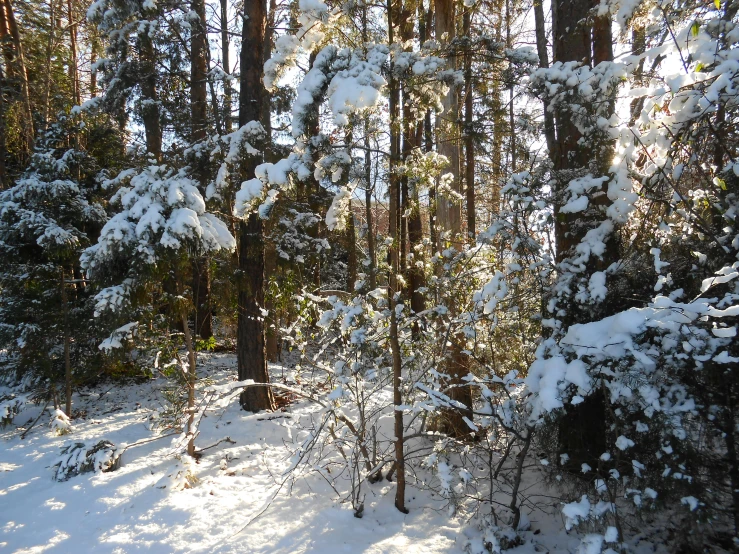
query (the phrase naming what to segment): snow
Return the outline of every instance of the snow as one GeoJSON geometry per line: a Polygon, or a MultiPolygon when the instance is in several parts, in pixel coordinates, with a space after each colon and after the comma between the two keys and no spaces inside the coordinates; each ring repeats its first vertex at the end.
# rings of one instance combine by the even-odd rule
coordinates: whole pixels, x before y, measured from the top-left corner
{"type": "MultiPolygon", "coordinates": [[[[289,464],[284,442],[293,443],[290,427],[294,419],[310,418],[312,407],[303,404],[288,413],[252,414],[241,411],[236,402],[204,419],[197,446],[207,446],[227,436],[237,442],[208,450],[193,470],[199,482],[192,489],[172,490],[184,465],[174,458],[167,438],[123,451],[121,468],[110,473],[94,472],[77,475],[62,483],[52,481],[62,447],[75,441],[93,444],[104,437],[120,449],[153,437],[148,423],[162,403],[162,379],[142,385],[115,386],[110,392],[89,391],[89,402],[75,395],[75,406],[89,410],[87,418],[76,420],[73,433],[57,438],[49,428],[37,427],[22,441],[14,428],[0,432],[0,520],[4,521],[0,537],[0,550],[90,553],[156,552],[269,553],[310,552],[328,554],[349,552],[388,553],[439,553],[462,554],[461,522],[422,508],[435,502],[425,494],[409,495],[410,515],[401,515],[393,508],[394,483],[382,482],[366,490],[364,518],[356,520],[351,509],[331,499],[329,487],[321,477],[300,479],[278,491],[282,473],[289,464]],[[247,526],[266,507],[266,511],[247,526]]],[[[230,382],[236,371],[234,356],[213,356],[209,367],[200,371],[222,386],[230,382]]],[[[23,418],[38,415],[40,408],[24,413],[23,418]]],[[[273,366],[277,376],[284,370],[273,366]]]]}
{"type": "Polygon", "coordinates": [[[634,446],[635,442],[622,435],[620,435],[616,440],[615,444],[618,449],[622,450],[622,451],[634,446]]]}
{"type": "MultiPolygon", "coordinates": [[[[49,427],[38,425],[22,441],[13,426],[0,431],[0,520],[5,522],[0,532],[0,549],[17,552],[120,554],[124,552],[242,554],[286,554],[294,552],[332,554],[363,552],[374,554],[460,554],[487,551],[481,546],[505,531],[481,531],[465,517],[450,517],[443,509],[443,500],[409,484],[407,495],[408,516],[401,514],[393,507],[395,483],[384,481],[364,487],[364,518],[356,519],[348,503],[338,501],[323,477],[307,468],[283,484],[285,472],[293,463],[289,449],[301,443],[318,407],[305,401],[294,403],[281,412],[252,414],[240,410],[235,400],[243,383],[237,382],[235,355],[199,353],[198,380],[208,379],[205,391],[223,396],[224,400],[212,403],[200,425],[196,446],[201,449],[227,437],[234,441],[207,449],[197,463],[176,456],[178,436],[159,435],[153,431],[164,402],[163,391],[170,383],[162,377],[138,384],[103,386],[74,396],[74,409],[87,411],[86,418],[76,418],[69,434],[58,436],[49,427]],[[120,467],[112,472],[107,470],[120,454],[120,467]],[[85,473],[76,473],[83,463],[89,463],[85,473]],[[95,445],[99,448],[91,457],[85,456],[95,445]],[[54,481],[55,474],[66,480],[54,481]]],[[[524,545],[509,551],[513,554],[532,554],[537,551],[575,552],[594,538],[562,530],[559,514],[540,503],[535,515],[522,511],[520,533],[527,538],[524,545]]],[[[429,462],[449,492],[473,481],[468,471],[433,456],[429,462]]],[[[602,515],[609,505],[600,502],[593,507],[585,497],[562,508],[569,529],[593,515],[602,515]]],[[[272,365],[269,370],[282,391],[303,392],[303,384],[293,384],[291,368],[272,365]],[[281,384],[280,376],[287,376],[289,385],[281,384]]],[[[15,421],[34,420],[41,412],[41,406],[30,406],[15,421]]]]}

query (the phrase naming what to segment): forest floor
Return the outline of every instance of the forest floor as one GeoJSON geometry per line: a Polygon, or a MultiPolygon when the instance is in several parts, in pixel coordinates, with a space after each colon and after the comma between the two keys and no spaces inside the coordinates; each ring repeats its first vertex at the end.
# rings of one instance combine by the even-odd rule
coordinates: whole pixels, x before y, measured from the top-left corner
{"type": "MultiPolygon", "coordinates": [[[[41,406],[24,408],[13,424],[0,432],[0,551],[18,553],[126,553],[133,552],[284,553],[439,553],[462,554],[469,540],[480,545],[480,534],[470,517],[450,516],[436,496],[411,486],[408,490],[408,515],[400,514],[393,506],[395,484],[385,481],[366,487],[364,518],[356,519],[349,504],[336,501],[336,494],[316,471],[286,482],[282,474],[292,464],[289,446],[296,445],[298,420],[308,420],[316,408],[306,402],[295,402],[273,414],[242,412],[235,397],[227,406],[210,408],[201,422],[196,446],[207,449],[192,470],[198,480],[194,487],[178,490],[183,466],[172,453],[172,436],[128,448],[123,454],[119,470],[80,474],[64,482],[53,481],[54,469],[62,447],[79,440],[91,445],[104,438],[120,448],[155,437],[151,429],[152,416],[166,404],[162,394],[168,383],[163,377],[142,384],[104,386],[82,391],[74,397],[76,417],[71,434],[56,436],[49,427],[46,414],[23,440],[16,424],[26,428],[40,414],[41,406]],[[227,437],[233,442],[216,443],[227,437]]],[[[538,552],[578,552],[580,537],[574,532],[565,534],[555,500],[548,511],[529,512],[532,527],[526,544],[507,552],[519,554],[538,552]]],[[[235,380],[236,364],[233,354],[203,354],[198,375],[217,385],[235,380]]],[[[272,365],[273,379],[290,381],[290,369],[272,365]]]]}

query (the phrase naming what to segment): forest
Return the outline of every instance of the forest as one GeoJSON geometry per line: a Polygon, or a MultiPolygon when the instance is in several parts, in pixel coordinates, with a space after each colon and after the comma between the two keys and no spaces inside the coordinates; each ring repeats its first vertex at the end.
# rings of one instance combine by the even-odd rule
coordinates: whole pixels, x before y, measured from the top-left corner
{"type": "Polygon", "coordinates": [[[739,0],[0,0],[0,550],[18,553],[450,553],[680,554],[739,551],[739,0]]]}

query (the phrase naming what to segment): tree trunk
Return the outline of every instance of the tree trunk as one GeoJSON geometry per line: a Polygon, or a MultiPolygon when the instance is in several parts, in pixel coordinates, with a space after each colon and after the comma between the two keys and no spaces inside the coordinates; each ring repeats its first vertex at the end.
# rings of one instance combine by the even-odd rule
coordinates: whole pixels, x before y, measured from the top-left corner
{"type": "Polygon", "coordinates": [[[369,286],[370,290],[374,290],[377,286],[376,276],[377,272],[377,264],[375,248],[375,233],[373,221],[372,206],[372,192],[371,165],[372,161],[369,136],[369,124],[366,122],[364,143],[365,153],[365,209],[367,229],[367,236],[369,264],[369,286]]]}
{"type": "Polygon", "coordinates": [[[27,157],[33,152],[35,134],[33,124],[33,115],[31,107],[28,77],[21,40],[11,0],[0,0],[0,40],[6,64],[6,77],[17,82],[19,87],[19,99],[22,107],[23,121],[23,127],[22,134],[27,157]]]}
{"type": "MultiPolygon", "coordinates": [[[[510,143],[510,150],[511,162],[510,171],[515,174],[517,165],[517,151],[515,118],[514,105],[514,84],[512,78],[509,84],[509,121],[510,143]]],[[[512,19],[512,4],[511,0],[506,0],[506,47],[511,50],[512,46],[511,29],[512,19]]]]}
{"type": "Polygon", "coordinates": [[[76,8],[75,0],[67,0],[67,5],[68,21],[70,37],[70,59],[69,72],[73,90],[73,98],[76,105],[81,105],[81,96],[79,75],[78,68],[78,55],[77,40],[78,26],[76,20],[76,8]]]}
{"type": "MultiPolygon", "coordinates": [[[[429,235],[431,246],[431,252],[434,253],[439,250],[439,246],[437,238],[437,221],[436,182],[429,188],[429,235]]],[[[419,39],[422,45],[433,35],[432,30],[434,18],[433,9],[433,4],[430,1],[428,10],[424,13],[423,2],[419,6],[419,39]]],[[[433,129],[431,119],[431,111],[427,109],[423,122],[423,146],[424,152],[428,153],[432,151],[434,143],[433,129]]]]}
{"type": "MultiPolygon", "coordinates": [[[[279,321],[272,302],[268,298],[265,301],[265,308],[268,313],[266,320],[269,324],[265,330],[266,336],[266,354],[268,362],[278,362],[280,355],[280,347],[278,339],[279,327],[279,321]]],[[[265,275],[266,281],[265,286],[269,284],[270,280],[277,274],[277,251],[274,242],[270,241],[265,243],[265,275]]]]}
{"type": "MultiPolygon", "coordinates": [[[[455,192],[461,194],[458,116],[458,87],[452,86],[443,101],[444,113],[442,118],[437,117],[437,137],[439,153],[446,156],[450,162],[449,171],[454,177],[452,187],[455,192]]],[[[466,357],[462,354],[460,341],[454,339],[444,372],[449,376],[449,397],[464,404],[469,412],[472,404],[471,390],[462,379],[467,374],[466,357]]],[[[461,204],[451,201],[445,194],[436,197],[439,233],[449,233],[453,245],[460,249],[459,235],[461,231],[461,204]]],[[[437,0],[435,4],[436,10],[436,37],[445,45],[450,45],[456,36],[456,25],[455,4],[454,0],[437,0]]],[[[451,436],[460,436],[469,432],[461,411],[457,409],[446,409],[443,414],[444,428],[451,436]]],[[[449,53],[449,68],[456,68],[457,63],[455,54],[449,53]]],[[[443,249],[443,243],[439,235],[439,249],[443,249]]],[[[452,311],[455,306],[449,306],[452,311]]]]}
{"type": "MultiPolygon", "coordinates": [[[[197,20],[192,21],[191,56],[191,144],[204,141],[207,136],[207,68],[208,50],[206,27],[205,0],[192,0],[191,6],[192,12],[197,15],[197,20]]],[[[212,337],[212,312],[210,294],[210,266],[208,257],[202,257],[193,262],[193,298],[195,305],[196,334],[205,339],[212,337]]],[[[201,168],[195,168],[202,193],[207,185],[207,176],[201,168]]]]}
{"type": "Polygon", "coordinates": [[[228,0],[220,0],[221,34],[221,49],[223,70],[225,74],[223,83],[224,91],[224,99],[223,120],[224,132],[227,134],[232,132],[232,90],[230,82],[231,67],[230,66],[229,37],[228,20],[229,22],[228,11],[228,0]]]}
{"type": "MultiPolygon", "coordinates": [[[[396,309],[396,294],[398,290],[399,256],[400,184],[396,169],[400,163],[400,128],[399,105],[399,86],[397,80],[392,74],[392,60],[388,86],[389,92],[390,144],[389,193],[389,232],[391,241],[388,250],[390,273],[388,281],[388,298],[391,316],[389,334],[389,339],[392,357],[395,451],[395,469],[397,473],[397,481],[395,505],[399,511],[406,513],[405,501],[404,421],[402,407],[402,370],[396,309]]],[[[392,46],[394,40],[394,24],[395,16],[391,0],[387,0],[387,9],[389,42],[392,46]]]]}
{"type": "MultiPolygon", "coordinates": [[[[264,318],[261,311],[264,303],[264,246],[263,223],[257,214],[249,214],[247,222],[240,222],[239,237],[239,277],[237,347],[238,373],[239,380],[251,379],[259,383],[269,383],[265,351],[264,318]]],[[[263,105],[267,100],[262,81],[266,19],[266,0],[253,0],[245,3],[240,68],[239,127],[251,121],[259,121],[263,115],[263,105]]],[[[274,409],[274,400],[271,387],[246,387],[240,398],[242,408],[249,411],[269,410],[274,409]]],[[[253,155],[244,162],[244,180],[253,178],[258,161],[253,155]]]]}
{"type": "MultiPolygon", "coordinates": [[[[194,424],[195,410],[195,396],[196,372],[196,357],[191,334],[188,323],[188,315],[184,307],[181,311],[181,322],[183,327],[186,347],[188,355],[188,371],[186,375],[187,383],[187,410],[188,416],[187,420],[186,435],[189,437],[187,445],[187,454],[193,458],[195,454],[195,448],[194,444],[195,436],[194,424]]],[[[178,289],[182,288],[178,285],[178,289]]]]}
{"type": "Polygon", "coordinates": [[[72,418],[72,375],[70,351],[70,336],[68,311],[68,302],[64,270],[63,266],[60,269],[60,287],[62,314],[63,336],[63,346],[65,370],[65,395],[66,399],[65,410],[67,417],[72,418]]]}
{"type": "Polygon", "coordinates": [[[475,181],[475,159],[473,129],[473,101],[472,68],[471,23],[472,16],[470,8],[465,8],[463,19],[464,34],[469,42],[465,51],[464,62],[465,86],[465,129],[464,133],[465,147],[465,170],[467,221],[467,233],[469,241],[474,245],[476,234],[475,181]]]}
{"type": "Polygon", "coordinates": [[[347,279],[346,283],[347,291],[351,295],[354,291],[354,286],[357,279],[357,250],[356,239],[355,218],[350,198],[349,203],[349,208],[348,219],[346,227],[347,253],[347,279]]]}
{"type": "Polygon", "coordinates": [[[160,111],[156,85],[157,81],[156,60],[154,46],[147,32],[139,34],[141,65],[141,88],[143,100],[142,117],[145,133],[147,152],[153,156],[157,161],[161,161],[162,151],[162,133],[160,121],[160,111]]]}
{"type": "Polygon", "coordinates": [[[4,73],[2,68],[0,65],[0,190],[4,190],[9,185],[9,181],[7,173],[6,162],[7,149],[6,142],[6,124],[5,120],[6,106],[7,103],[5,93],[6,83],[4,73]]]}
{"type": "MultiPolygon", "coordinates": [[[[553,17],[553,48],[555,61],[578,61],[586,64],[590,63],[591,44],[590,27],[587,20],[590,0],[556,0],[552,3],[553,17]]],[[[565,113],[560,109],[556,115],[557,152],[551,152],[555,175],[562,175],[557,180],[555,194],[564,196],[564,189],[568,184],[569,170],[579,170],[588,166],[589,156],[584,147],[579,147],[578,142],[582,136],[569,114],[565,113]]],[[[571,248],[579,243],[579,239],[574,232],[573,221],[579,214],[560,214],[559,209],[561,201],[557,200],[554,206],[555,234],[555,247],[558,262],[562,261],[571,248]]]]}
{"type": "MultiPolygon", "coordinates": [[[[549,62],[543,6],[543,0],[535,0],[534,3],[535,28],[537,51],[539,58],[539,67],[544,68],[549,68],[549,62]]],[[[549,110],[549,102],[545,99],[543,100],[544,122],[544,132],[550,156],[555,156],[556,142],[554,122],[553,114],[549,110]]]]}
{"type": "MultiPolygon", "coordinates": [[[[451,187],[456,193],[461,193],[458,117],[458,86],[451,85],[447,94],[442,100],[444,110],[442,115],[437,117],[437,130],[438,152],[447,157],[450,165],[445,169],[454,176],[451,187]]],[[[461,230],[461,205],[457,202],[451,200],[447,194],[441,194],[436,198],[439,232],[448,232],[451,236],[452,243],[459,246],[457,236],[461,230]]],[[[456,36],[456,25],[455,4],[454,0],[437,0],[435,4],[436,32],[436,37],[444,46],[449,47],[456,36]]],[[[448,69],[455,69],[457,64],[456,54],[449,52],[448,57],[448,69]]],[[[439,243],[439,250],[444,247],[439,243]]]]}

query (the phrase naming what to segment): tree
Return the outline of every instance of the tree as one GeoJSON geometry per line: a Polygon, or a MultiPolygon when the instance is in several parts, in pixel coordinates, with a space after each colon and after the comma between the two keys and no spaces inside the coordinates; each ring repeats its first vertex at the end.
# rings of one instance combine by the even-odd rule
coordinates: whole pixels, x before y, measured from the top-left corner
{"type": "MultiPolygon", "coordinates": [[[[238,374],[240,380],[252,379],[257,383],[269,383],[267,367],[264,321],[264,236],[263,223],[259,213],[249,213],[246,221],[239,222],[239,280],[237,346],[238,374]]],[[[267,19],[266,0],[256,0],[245,5],[240,64],[239,124],[242,128],[251,122],[260,122],[264,113],[263,106],[267,101],[262,79],[264,58],[265,32],[267,19]]],[[[245,410],[254,411],[274,409],[274,399],[270,387],[259,386],[246,389],[241,396],[241,405],[245,410]]],[[[255,169],[259,162],[256,157],[250,157],[245,161],[242,172],[246,178],[254,178],[255,169]]]]}
{"type": "MultiPolygon", "coordinates": [[[[195,434],[193,426],[195,413],[196,355],[188,321],[192,306],[192,291],[188,291],[186,274],[194,258],[223,250],[233,250],[236,244],[226,225],[206,209],[206,204],[198,189],[198,182],[185,172],[166,165],[149,165],[139,169],[127,169],[103,185],[107,188],[118,187],[111,202],[120,205],[120,210],[104,225],[97,243],[82,254],[82,266],[94,281],[105,286],[96,295],[96,316],[111,312],[124,320],[134,314],[142,292],[169,277],[175,288],[168,301],[183,330],[187,361],[180,361],[187,392],[187,453],[193,457],[195,434]]],[[[120,347],[123,341],[135,335],[138,321],[130,321],[114,330],[101,346],[104,350],[120,347]]]]}
{"type": "Polygon", "coordinates": [[[93,306],[84,289],[84,282],[74,276],[80,252],[96,238],[96,234],[107,218],[102,206],[94,201],[92,193],[95,164],[85,153],[67,146],[70,131],[74,133],[75,120],[63,118],[48,129],[43,138],[42,147],[33,155],[29,167],[15,185],[0,193],[0,245],[5,262],[0,279],[0,341],[10,354],[3,365],[3,372],[25,381],[37,390],[40,396],[52,397],[57,406],[59,395],[58,389],[63,383],[66,416],[71,417],[73,384],[89,372],[96,361],[95,332],[89,324],[93,306]]]}

